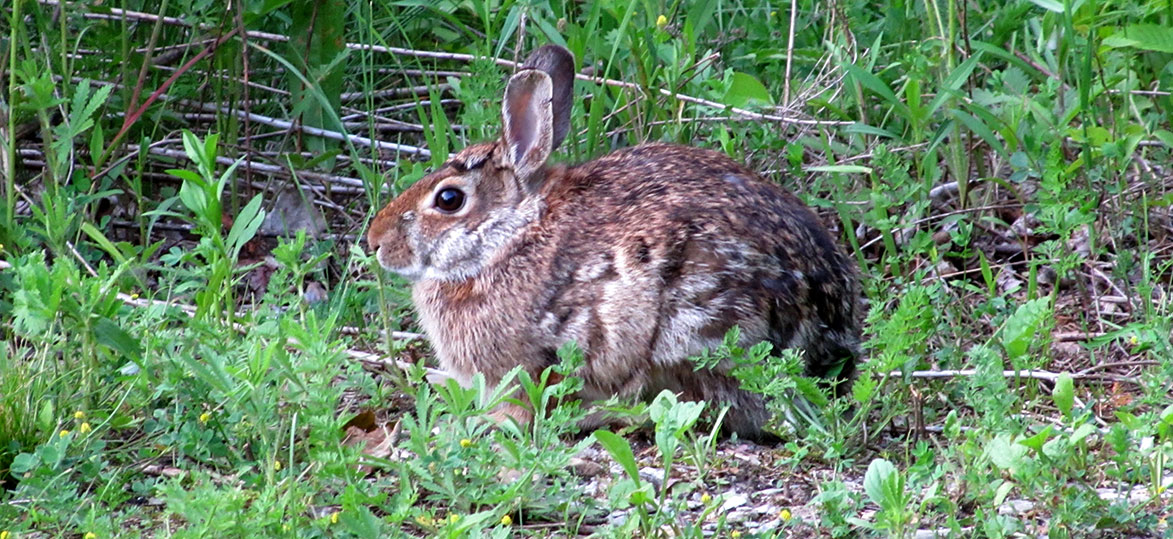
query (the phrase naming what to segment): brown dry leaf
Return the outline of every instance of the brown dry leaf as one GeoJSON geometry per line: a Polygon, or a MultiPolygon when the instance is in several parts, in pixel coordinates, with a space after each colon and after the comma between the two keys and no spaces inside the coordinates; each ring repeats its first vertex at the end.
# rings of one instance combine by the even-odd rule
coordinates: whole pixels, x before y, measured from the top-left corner
{"type": "MultiPolygon", "coordinates": [[[[363,454],[371,457],[383,459],[389,458],[392,454],[398,429],[390,427],[386,424],[378,424],[374,411],[368,410],[358,414],[344,425],[345,434],[342,445],[349,446],[360,446],[363,454]]],[[[359,470],[364,473],[371,473],[372,467],[365,465],[360,465],[359,470]]]]}
{"type": "Polygon", "coordinates": [[[1130,404],[1135,397],[1125,389],[1121,383],[1118,381],[1112,384],[1108,401],[1109,401],[1114,409],[1124,407],[1130,404]]]}
{"type": "Polygon", "coordinates": [[[363,431],[369,432],[375,429],[377,425],[377,418],[375,412],[372,410],[366,410],[359,413],[345,424],[342,427],[344,431],[348,431],[352,427],[356,427],[363,431]]]}

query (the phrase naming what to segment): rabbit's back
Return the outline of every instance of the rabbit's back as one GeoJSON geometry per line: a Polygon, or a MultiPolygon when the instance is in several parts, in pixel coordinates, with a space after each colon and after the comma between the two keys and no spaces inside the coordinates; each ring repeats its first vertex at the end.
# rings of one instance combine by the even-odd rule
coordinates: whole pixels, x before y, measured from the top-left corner
{"type": "Polygon", "coordinates": [[[622,150],[573,168],[551,172],[560,175],[544,198],[551,202],[542,220],[545,233],[554,236],[547,291],[535,298],[534,311],[551,345],[574,339],[587,354],[586,379],[604,397],[612,393],[653,392],[676,385],[680,365],[691,372],[687,358],[720,345],[726,332],[737,324],[747,344],[767,340],[779,347],[796,347],[805,350],[809,374],[821,376],[841,365],[840,376],[850,375],[858,344],[857,291],[853,264],[842,254],[815,215],[791,193],[766,181],[721,153],[667,144],[650,144],[622,150]]]}

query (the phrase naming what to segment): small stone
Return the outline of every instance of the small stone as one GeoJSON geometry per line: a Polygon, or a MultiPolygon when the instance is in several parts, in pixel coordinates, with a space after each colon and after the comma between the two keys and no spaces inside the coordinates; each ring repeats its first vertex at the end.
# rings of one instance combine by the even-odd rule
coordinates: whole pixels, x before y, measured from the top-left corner
{"type": "Polygon", "coordinates": [[[1034,509],[1035,503],[1027,500],[1008,500],[1000,506],[998,508],[999,515],[1006,516],[1015,516],[1024,514],[1034,509]]]}

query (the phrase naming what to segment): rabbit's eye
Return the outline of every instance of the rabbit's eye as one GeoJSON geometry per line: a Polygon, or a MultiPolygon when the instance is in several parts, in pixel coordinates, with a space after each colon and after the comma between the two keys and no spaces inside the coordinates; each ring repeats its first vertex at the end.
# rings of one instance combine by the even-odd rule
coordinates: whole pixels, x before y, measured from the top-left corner
{"type": "Polygon", "coordinates": [[[463,206],[465,202],[465,194],[459,189],[449,187],[441,190],[435,194],[434,206],[442,212],[453,213],[459,211],[463,206]]]}

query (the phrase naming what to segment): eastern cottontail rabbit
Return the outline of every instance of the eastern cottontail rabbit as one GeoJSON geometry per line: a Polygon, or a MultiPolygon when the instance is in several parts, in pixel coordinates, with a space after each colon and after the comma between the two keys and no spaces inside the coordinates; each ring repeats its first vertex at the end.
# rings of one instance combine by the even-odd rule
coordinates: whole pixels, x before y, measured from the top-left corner
{"type": "MultiPolygon", "coordinates": [[[[813,213],[797,197],[721,154],[710,150],[656,143],[624,149],[574,167],[547,164],[547,159],[568,133],[574,75],[574,56],[562,47],[546,46],[537,50],[508,82],[503,105],[504,133],[498,141],[469,146],[398,196],[375,216],[367,238],[381,265],[413,281],[413,300],[421,322],[445,372],[465,384],[479,371],[492,384],[519,364],[534,374],[557,361],[555,350],[568,341],[576,341],[587,361],[579,373],[585,384],[578,397],[588,402],[616,395],[646,398],[668,388],[689,399],[731,404],[724,428],[745,437],[758,437],[767,417],[763,402],[720,369],[696,371],[689,357],[720,345],[728,329],[738,324],[744,343],[768,342],[804,350],[809,375],[848,378],[853,372],[859,337],[857,271],[813,213]]],[[[525,422],[530,412],[512,407],[503,412],[525,422]]]]}

